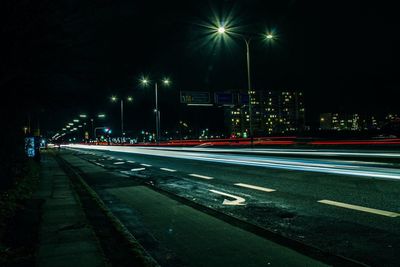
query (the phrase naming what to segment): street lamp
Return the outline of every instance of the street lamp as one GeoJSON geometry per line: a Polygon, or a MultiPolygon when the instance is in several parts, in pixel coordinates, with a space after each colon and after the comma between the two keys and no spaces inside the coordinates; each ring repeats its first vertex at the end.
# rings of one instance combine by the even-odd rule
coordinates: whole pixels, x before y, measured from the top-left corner
{"type": "MultiPolygon", "coordinates": [[[[158,107],[158,83],[157,80],[154,84],[155,94],[155,106],[154,110],[155,114],[156,130],[156,143],[159,144],[160,136],[160,111],[158,107]]],[[[163,78],[161,81],[161,82],[164,86],[168,86],[172,83],[171,82],[168,78],[163,78]]],[[[144,86],[146,86],[150,84],[150,80],[144,77],[141,80],[141,84],[144,86]]]]}
{"type": "MultiPolygon", "coordinates": [[[[124,106],[124,100],[122,97],[120,100],[121,117],[121,138],[125,135],[124,130],[124,110],[123,112],[124,106]]],[[[128,102],[132,102],[133,101],[133,97],[129,96],[125,98],[128,102]]],[[[115,102],[119,99],[115,96],[112,96],[111,99],[112,102],[115,102]]]]}
{"type": "MultiPolygon", "coordinates": [[[[247,81],[248,90],[249,102],[248,106],[249,110],[249,126],[250,142],[252,148],[253,146],[254,137],[253,126],[252,105],[252,94],[254,93],[251,88],[251,82],[250,61],[250,43],[252,39],[252,37],[247,36],[235,33],[235,35],[239,36],[244,40],[246,48],[246,59],[247,81]]],[[[227,33],[227,31],[225,27],[221,26],[217,28],[217,32],[219,35],[223,35],[227,33]]],[[[266,40],[272,40],[276,37],[271,33],[268,33],[264,36],[266,40]]]]}

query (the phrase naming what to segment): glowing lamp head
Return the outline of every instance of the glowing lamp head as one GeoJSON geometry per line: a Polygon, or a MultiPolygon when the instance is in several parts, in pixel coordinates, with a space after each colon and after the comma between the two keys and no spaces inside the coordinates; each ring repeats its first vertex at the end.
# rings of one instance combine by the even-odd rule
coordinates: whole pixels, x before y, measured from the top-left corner
{"type": "Polygon", "coordinates": [[[271,34],[267,34],[266,36],[267,37],[265,38],[270,40],[274,38],[275,37],[271,34]]]}
{"type": "Polygon", "coordinates": [[[166,77],[163,81],[164,86],[165,85],[169,85],[170,84],[170,80],[167,78],[166,77]]]}
{"type": "Polygon", "coordinates": [[[127,100],[130,102],[134,101],[133,100],[133,97],[129,96],[128,98],[127,96],[127,100]]]}
{"type": "Polygon", "coordinates": [[[219,34],[224,34],[226,30],[225,31],[225,27],[222,26],[217,29],[217,30],[219,34]]]}
{"type": "Polygon", "coordinates": [[[141,81],[142,85],[146,86],[147,84],[148,86],[149,80],[147,78],[143,78],[141,81]]]}
{"type": "Polygon", "coordinates": [[[115,102],[117,99],[117,97],[116,96],[112,96],[111,99],[111,101],[115,102]]]}

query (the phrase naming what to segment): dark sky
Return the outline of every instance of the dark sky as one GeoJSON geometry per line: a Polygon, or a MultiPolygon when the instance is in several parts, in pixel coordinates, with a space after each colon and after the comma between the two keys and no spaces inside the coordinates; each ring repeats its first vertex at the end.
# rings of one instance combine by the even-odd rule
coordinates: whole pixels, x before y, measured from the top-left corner
{"type": "Polygon", "coordinates": [[[400,112],[397,97],[400,84],[398,67],[400,38],[398,32],[400,21],[394,1],[266,1],[142,1],[80,0],[36,1],[28,0],[16,1],[6,0],[1,3],[2,52],[0,85],[6,93],[6,105],[16,98],[20,100],[13,108],[23,117],[29,113],[40,120],[41,127],[48,130],[58,129],[82,112],[94,114],[100,112],[108,113],[109,117],[106,123],[113,127],[118,127],[118,106],[109,102],[110,95],[134,96],[135,102],[126,107],[127,127],[131,129],[150,129],[153,125],[153,90],[138,87],[138,79],[143,73],[155,79],[168,75],[173,82],[173,87],[160,89],[160,105],[163,128],[172,128],[181,118],[201,127],[217,127],[222,110],[189,109],[179,105],[179,90],[205,90],[212,91],[246,89],[245,49],[240,39],[225,45],[213,46],[204,35],[204,28],[199,25],[213,21],[214,14],[223,18],[229,15],[244,33],[261,33],[267,29],[276,29],[279,39],[271,47],[255,40],[251,45],[253,88],[258,89],[301,90],[305,93],[307,116],[311,125],[319,112],[338,111],[354,111],[380,114],[391,111],[400,112]]]}

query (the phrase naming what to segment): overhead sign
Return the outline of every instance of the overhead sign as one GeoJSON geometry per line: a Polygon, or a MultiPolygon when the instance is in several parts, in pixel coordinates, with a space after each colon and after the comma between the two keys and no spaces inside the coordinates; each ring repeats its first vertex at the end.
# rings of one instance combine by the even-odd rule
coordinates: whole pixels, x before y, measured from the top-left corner
{"type": "Polygon", "coordinates": [[[180,102],[186,104],[209,104],[210,102],[210,94],[209,92],[193,91],[181,91],[180,94],[180,102]]]}
{"type": "Polygon", "coordinates": [[[214,99],[216,104],[223,105],[232,105],[234,104],[234,100],[233,95],[232,93],[220,92],[218,92],[214,94],[214,99]]]}

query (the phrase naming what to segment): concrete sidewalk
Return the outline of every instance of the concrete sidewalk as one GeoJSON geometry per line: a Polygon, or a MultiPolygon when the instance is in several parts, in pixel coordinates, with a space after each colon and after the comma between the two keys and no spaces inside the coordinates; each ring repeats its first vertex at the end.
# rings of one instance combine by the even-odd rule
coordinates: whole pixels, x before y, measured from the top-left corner
{"type": "Polygon", "coordinates": [[[52,155],[45,152],[42,158],[42,166],[41,179],[38,191],[35,193],[34,198],[39,199],[46,200],[42,207],[42,219],[39,234],[39,243],[37,251],[37,266],[41,267],[50,266],[54,267],[71,266],[80,266],[93,267],[108,266],[100,245],[92,229],[88,223],[78,197],[74,191],[68,177],[60,167],[52,155]]]}

